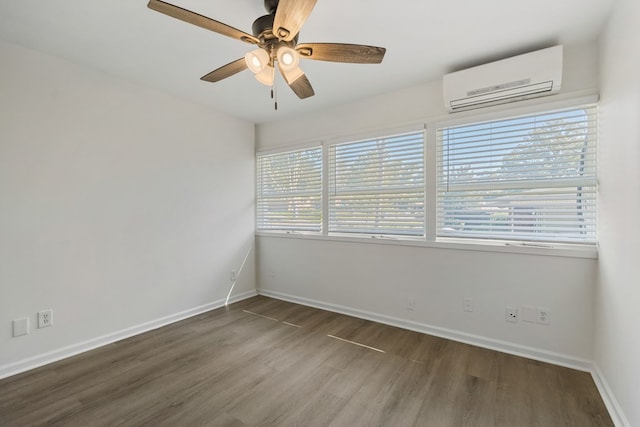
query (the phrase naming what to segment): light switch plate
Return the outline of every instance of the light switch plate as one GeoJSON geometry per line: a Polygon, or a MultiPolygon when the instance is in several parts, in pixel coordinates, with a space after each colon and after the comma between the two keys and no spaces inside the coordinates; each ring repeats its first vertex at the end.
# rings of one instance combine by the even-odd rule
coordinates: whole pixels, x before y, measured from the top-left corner
{"type": "Polygon", "coordinates": [[[538,308],[533,306],[528,306],[526,305],[522,307],[522,319],[525,323],[526,322],[534,323],[538,321],[538,308]]]}
{"type": "Polygon", "coordinates": [[[17,336],[27,335],[29,332],[29,319],[30,318],[26,317],[25,318],[21,318],[13,320],[13,337],[19,337],[17,336]]]}

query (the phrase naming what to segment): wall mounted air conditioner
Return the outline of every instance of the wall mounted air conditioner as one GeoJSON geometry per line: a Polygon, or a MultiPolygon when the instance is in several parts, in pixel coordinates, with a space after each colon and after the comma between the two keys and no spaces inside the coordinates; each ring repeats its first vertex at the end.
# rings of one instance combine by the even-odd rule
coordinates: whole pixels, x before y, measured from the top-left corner
{"type": "Polygon", "coordinates": [[[446,108],[451,112],[461,111],[553,94],[559,91],[561,87],[563,52],[562,46],[559,45],[463,70],[448,74],[443,77],[443,91],[446,108]]]}

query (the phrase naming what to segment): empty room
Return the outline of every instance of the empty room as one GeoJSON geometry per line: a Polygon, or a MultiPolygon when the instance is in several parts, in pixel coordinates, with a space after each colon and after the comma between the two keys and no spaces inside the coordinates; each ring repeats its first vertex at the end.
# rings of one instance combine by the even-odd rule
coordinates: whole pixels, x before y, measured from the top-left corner
{"type": "Polygon", "coordinates": [[[1,0],[0,5],[0,427],[47,426],[510,426],[640,426],[640,223],[640,15],[638,0],[483,1],[191,0],[83,1],[1,0]]]}

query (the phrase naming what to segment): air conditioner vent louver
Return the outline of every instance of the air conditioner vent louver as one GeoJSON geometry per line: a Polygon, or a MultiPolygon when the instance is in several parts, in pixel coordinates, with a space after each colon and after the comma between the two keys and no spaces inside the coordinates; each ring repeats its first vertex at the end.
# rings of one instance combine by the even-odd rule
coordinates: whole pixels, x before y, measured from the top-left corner
{"type": "Polygon", "coordinates": [[[451,112],[459,111],[516,101],[555,93],[560,90],[562,73],[562,46],[556,46],[551,48],[541,50],[445,75],[443,79],[443,91],[446,108],[451,112]]]}
{"type": "Polygon", "coordinates": [[[467,96],[470,97],[488,93],[493,92],[509,89],[516,87],[525,86],[531,84],[531,78],[526,78],[528,79],[524,79],[510,82],[483,88],[471,90],[467,92],[467,96]]]}

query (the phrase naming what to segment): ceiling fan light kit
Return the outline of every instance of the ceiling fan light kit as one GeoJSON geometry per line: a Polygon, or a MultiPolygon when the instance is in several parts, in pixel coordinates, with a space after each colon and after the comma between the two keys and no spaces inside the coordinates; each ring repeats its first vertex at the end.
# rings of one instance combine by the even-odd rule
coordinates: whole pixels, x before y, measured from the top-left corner
{"type": "Polygon", "coordinates": [[[324,61],[369,64],[378,64],[382,62],[386,49],[381,47],[354,44],[336,43],[306,43],[298,45],[298,38],[300,29],[311,13],[317,0],[264,0],[264,5],[268,13],[255,20],[252,26],[252,35],[207,17],[160,0],[150,0],[148,4],[149,8],[169,16],[258,47],[247,53],[244,57],[227,64],[205,75],[200,79],[209,82],[216,82],[236,74],[248,68],[260,83],[270,86],[274,84],[276,63],[279,70],[288,85],[301,100],[315,94],[309,81],[299,65],[300,58],[324,61]]]}
{"type": "Polygon", "coordinates": [[[275,77],[275,70],[273,66],[267,65],[264,69],[257,73],[255,75],[256,80],[265,85],[270,87],[273,86],[275,77]]]}
{"type": "Polygon", "coordinates": [[[258,74],[265,68],[269,65],[270,60],[269,55],[264,49],[259,48],[245,54],[245,59],[247,66],[254,74],[258,74]]]}
{"type": "Polygon", "coordinates": [[[285,46],[278,49],[277,56],[277,60],[280,71],[288,85],[291,84],[304,74],[302,70],[299,66],[300,56],[295,50],[285,46]]]}
{"type": "Polygon", "coordinates": [[[282,67],[290,68],[294,68],[298,66],[299,62],[299,54],[295,50],[285,46],[278,48],[277,54],[277,58],[279,63],[282,67]]]}

